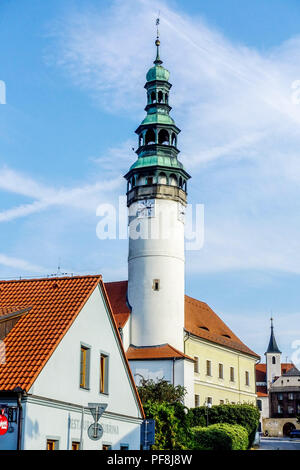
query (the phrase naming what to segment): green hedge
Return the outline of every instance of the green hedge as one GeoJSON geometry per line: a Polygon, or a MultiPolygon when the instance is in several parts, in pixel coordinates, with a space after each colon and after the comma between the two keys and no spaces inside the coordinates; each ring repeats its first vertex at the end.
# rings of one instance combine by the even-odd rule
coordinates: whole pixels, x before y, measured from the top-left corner
{"type": "Polygon", "coordinates": [[[204,427],[194,427],[192,430],[194,437],[194,448],[200,450],[226,451],[231,450],[247,450],[248,446],[248,433],[246,429],[239,425],[233,425],[225,423],[220,423],[204,427]]]}
{"type": "MultiPolygon", "coordinates": [[[[259,423],[260,413],[257,407],[251,404],[238,404],[234,405],[228,404],[212,406],[208,411],[209,424],[224,423],[233,424],[238,424],[246,428],[249,438],[249,442],[248,447],[250,447],[254,440],[256,431],[259,423]]],[[[189,410],[191,427],[199,426],[201,427],[205,425],[206,414],[207,410],[205,406],[194,408],[189,410]]]]}

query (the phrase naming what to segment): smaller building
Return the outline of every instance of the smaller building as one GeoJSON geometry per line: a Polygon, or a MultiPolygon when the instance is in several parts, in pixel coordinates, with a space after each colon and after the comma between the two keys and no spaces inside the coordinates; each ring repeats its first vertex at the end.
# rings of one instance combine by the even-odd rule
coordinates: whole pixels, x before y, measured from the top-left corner
{"type": "Polygon", "coordinates": [[[265,354],[266,358],[266,364],[256,364],[257,403],[261,412],[260,427],[261,431],[271,436],[281,436],[288,435],[291,430],[300,427],[295,416],[300,413],[300,379],[299,372],[292,363],[281,363],[281,352],[277,344],[274,332],[273,320],[271,317],[271,333],[268,347],[265,354]]]}
{"type": "Polygon", "coordinates": [[[297,420],[297,416],[300,416],[300,371],[295,367],[293,367],[284,374],[275,380],[270,387],[269,391],[270,413],[270,419],[265,421],[265,427],[270,427],[269,435],[279,435],[277,436],[288,435],[293,429],[300,429],[300,424],[297,420]]]}
{"type": "Polygon", "coordinates": [[[2,342],[0,366],[0,406],[9,420],[8,432],[0,437],[0,450],[75,450],[140,449],[141,424],[144,418],[143,410],[101,276],[77,276],[69,277],[9,281],[0,281],[0,338],[2,342]],[[94,403],[103,405],[104,411],[99,420],[103,433],[99,440],[92,440],[88,434],[88,428],[95,422],[89,408],[94,403]]]}

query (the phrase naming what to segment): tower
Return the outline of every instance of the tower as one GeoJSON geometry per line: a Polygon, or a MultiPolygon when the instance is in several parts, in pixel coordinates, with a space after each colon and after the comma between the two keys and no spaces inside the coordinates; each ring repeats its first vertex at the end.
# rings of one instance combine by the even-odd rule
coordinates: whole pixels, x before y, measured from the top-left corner
{"type": "Polygon", "coordinates": [[[266,353],[265,351],[266,361],[266,374],[267,386],[268,390],[275,377],[281,376],[281,352],[278,347],[276,341],[274,333],[273,318],[271,318],[271,332],[269,344],[266,353]]]}
{"type": "Polygon", "coordinates": [[[147,73],[145,87],[147,95],[146,117],[135,131],[138,137],[137,159],[125,176],[127,183],[127,201],[129,216],[128,301],[132,310],[131,319],[131,343],[136,346],[153,346],[167,343],[183,351],[184,307],[184,270],[185,266],[184,245],[184,217],[187,198],[187,181],[190,177],[178,159],[177,139],[180,130],[170,116],[169,93],[172,86],[169,82],[169,71],[163,67],[160,57],[160,46],[159,33],[155,41],[157,52],[154,64],[147,73]]]}

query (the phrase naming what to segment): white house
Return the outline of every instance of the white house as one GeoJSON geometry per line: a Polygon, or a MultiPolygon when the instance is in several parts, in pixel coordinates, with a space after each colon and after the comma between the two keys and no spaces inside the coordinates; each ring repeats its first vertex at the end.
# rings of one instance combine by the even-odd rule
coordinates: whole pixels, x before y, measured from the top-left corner
{"type": "Polygon", "coordinates": [[[0,437],[0,449],[79,449],[81,445],[83,449],[140,449],[140,427],[144,417],[142,408],[102,280],[101,276],[78,276],[76,277],[39,279],[0,282],[0,338],[5,344],[5,357],[0,365],[0,405],[6,415],[10,406],[11,417],[8,432],[0,437]],[[100,403],[108,405],[99,422],[103,429],[103,436],[98,440],[91,440],[86,432],[94,420],[88,408],[88,403],[100,403]]]}

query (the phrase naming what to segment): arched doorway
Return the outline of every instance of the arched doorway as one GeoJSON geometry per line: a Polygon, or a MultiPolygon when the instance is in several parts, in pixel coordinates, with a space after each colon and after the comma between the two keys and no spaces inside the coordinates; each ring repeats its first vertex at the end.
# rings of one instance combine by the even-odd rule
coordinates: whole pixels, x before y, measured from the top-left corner
{"type": "Polygon", "coordinates": [[[295,425],[292,423],[288,422],[284,424],[283,429],[283,436],[289,436],[291,431],[296,429],[295,425]]]}

